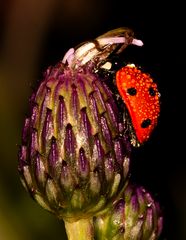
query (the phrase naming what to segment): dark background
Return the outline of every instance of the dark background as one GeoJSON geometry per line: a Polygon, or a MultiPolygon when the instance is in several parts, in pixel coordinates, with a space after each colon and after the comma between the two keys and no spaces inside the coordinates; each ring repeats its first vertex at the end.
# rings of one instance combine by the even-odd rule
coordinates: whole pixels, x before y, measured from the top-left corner
{"type": "Polygon", "coordinates": [[[126,58],[146,68],[158,84],[161,95],[161,112],[158,125],[150,139],[144,146],[134,151],[132,156],[131,175],[132,181],[144,186],[160,202],[164,216],[164,227],[161,239],[174,240],[186,240],[186,183],[185,150],[185,66],[185,42],[184,7],[177,1],[173,3],[160,3],[152,1],[148,3],[136,2],[93,0],[70,0],[66,1],[50,0],[41,1],[33,0],[26,1],[22,0],[0,0],[0,134],[0,240],[35,240],[66,239],[63,223],[44,210],[30,198],[20,183],[17,171],[17,154],[23,121],[28,105],[28,98],[31,93],[31,89],[47,67],[56,63],[60,60],[68,49],[86,40],[92,39],[109,30],[123,26],[129,27],[134,30],[136,38],[143,40],[144,44],[142,48],[132,48],[126,50],[126,58]]]}

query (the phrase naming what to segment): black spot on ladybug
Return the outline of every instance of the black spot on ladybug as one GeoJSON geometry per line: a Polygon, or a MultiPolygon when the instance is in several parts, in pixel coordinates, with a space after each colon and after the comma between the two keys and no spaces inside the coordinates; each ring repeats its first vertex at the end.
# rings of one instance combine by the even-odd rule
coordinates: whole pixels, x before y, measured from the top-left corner
{"type": "Polygon", "coordinates": [[[127,93],[132,96],[135,96],[137,92],[137,90],[133,87],[127,89],[127,93]]]}
{"type": "Polygon", "coordinates": [[[153,87],[150,87],[149,89],[149,93],[151,96],[155,96],[156,92],[153,87]]]}
{"type": "Polygon", "coordinates": [[[141,124],[142,129],[143,128],[147,128],[151,123],[151,120],[149,119],[145,119],[141,124]]]}

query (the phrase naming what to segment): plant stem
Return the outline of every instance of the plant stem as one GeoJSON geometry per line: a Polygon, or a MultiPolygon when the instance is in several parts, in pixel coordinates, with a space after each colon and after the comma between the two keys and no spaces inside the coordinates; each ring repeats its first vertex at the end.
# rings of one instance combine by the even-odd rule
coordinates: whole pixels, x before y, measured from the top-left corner
{"type": "Polygon", "coordinates": [[[66,231],[68,238],[68,240],[94,240],[94,231],[92,218],[88,218],[90,219],[81,219],[77,221],[73,222],[69,222],[65,220],[64,219],[66,231]]]}

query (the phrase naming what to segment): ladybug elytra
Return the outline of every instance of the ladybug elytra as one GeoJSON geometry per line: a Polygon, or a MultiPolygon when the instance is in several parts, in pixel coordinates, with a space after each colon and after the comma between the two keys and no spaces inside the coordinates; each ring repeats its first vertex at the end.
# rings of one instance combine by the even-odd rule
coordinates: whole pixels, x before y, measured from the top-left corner
{"type": "Polygon", "coordinates": [[[148,139],[154,128],[157,124],[157,120],[159,115],[160,109],[160,100],[159,102],[160,95],[158,91],[156,83],[152,79],[148,74],[144,73],[133,64],[129,64],[119,70],[116,73],[116,84],[119,92],[129,112],[135,132],[137,138],[140,144],[144,142],[148,139]]]}

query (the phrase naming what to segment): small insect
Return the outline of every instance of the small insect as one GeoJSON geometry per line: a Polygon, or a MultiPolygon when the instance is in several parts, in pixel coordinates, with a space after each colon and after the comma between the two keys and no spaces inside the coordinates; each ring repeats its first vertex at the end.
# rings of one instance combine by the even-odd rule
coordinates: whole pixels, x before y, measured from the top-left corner
{"type": "Polygon", "coordinates": [[[63,58],[62,62],[63,64],[67,64],[71,69],[76,69],[80,67],[84,66],[90,63],[94,64],[94,68],[98,68],[98,70],[100,66],[104,65],[107,60],[111,54],[118,55],[129,45],[143,46],[143,42],[141,40],[134,38],[134,33],[131,29],[123,27],[106,32],[105,34],[104,34],[98,37],[93,40],[82,43],[74,48],[70,48],[66,53],[63,58]]]}
{"type": "Polygon", "coordinates": [[[131,138],[131,143],[135,146],[139,146],[146,141],[147,141],[153,130],[157,124],[160,108],[159,99],[160,95],[156,85],[148,74],[144,73],[133,64],[129,64],[122,67],[119,57],[121,52],[129,45],[135,45],[139,47],[143,46],[143,42],[141,40],[134,38],[134,34],[133,31],[127,28],[119,28],[110,31],[94,39],[95,40],[85,42],[79,45],[74,48],[70,48],[65,55],[62,61],[62,63],[70,68],[74,71],[80,69],[87,65],[89,69],[92,69],[95,74],[99,74],[104,80],[108,79],[107,83],[116,95],[117,101],[121,101],[122,100],[128,111],[123,110],[123,118],[126,123],[126,127],[131,138]]]}
{"type": "Polygon", "coordinates": [[[144,142],[148,139],[154,128],[157,124],[157,120],[159,115],[160,109],[160,95],[158,91],[156,83],[152,79],[149,74],[144,73],[133,64],[128,64],[116,72],[116,84],[119,92],[129,112],[135,132],[137,139],[140,144],[144,142]]]}

